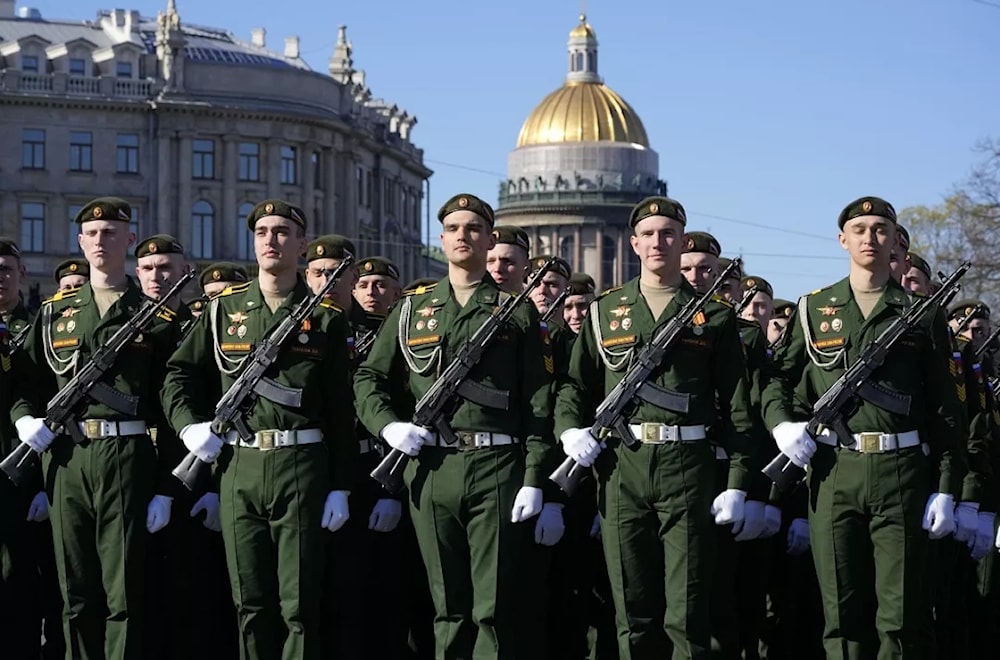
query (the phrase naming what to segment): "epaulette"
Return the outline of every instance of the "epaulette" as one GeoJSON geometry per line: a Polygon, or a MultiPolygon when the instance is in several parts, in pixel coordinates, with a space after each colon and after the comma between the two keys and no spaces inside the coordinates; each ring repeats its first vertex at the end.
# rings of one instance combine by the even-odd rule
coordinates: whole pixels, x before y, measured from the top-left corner
{"type": "Polygon", "coordinates": [[[74,288],[57,291],[53,296],[43,301],[43,304],[45,304],[59,301],[63,299],[77,294],[82,287],[76,287],[74,288]]]}
{"type": "Polygon", "coordinates": [[[717,295],[713,295],[712,300],[713,302],[721,304],[729,308],[734,309],[735,307],[733,303],[721,296],[717,295]]]}
{"type": "Polygon", "coordinates": [[[332,300],[326,298],[320,301],[319,306],[324,308],[331,309],[344,314],[344,310],[333,302],[332,300]]]}
{"type": "Polygon", "coordinates": [[[929,298],[930,296],[921,292],[915,291],[909,291],[908,294],[913,297],[918,298],[929,298]]]}
{"type": "Polygon", "coordinates": [[[623,286],[617,286],[607,289],[601,293],[598,297],[602,297],[619,290],[623,288],[623,286]]]}
{"type": "Polygon", "coordinates": [[[422,285],[418,287],[404,291],[403,294],[407,296],[412,295],[421,295],[433,289],[437,286],[437,283],[433,284],[427,285],[422,285]]]}
{"type": "Polygon", "coordinates": [[[219,292],[210,296],[208,300],[213,300],[217,298],[247,291],[252,282],[240,283],[242,284],[231,285],[219,292]]]}
{"type": "Polygon", "coordinates": [[[832,288],[835,284],[832,284],[825,287],[822,287],[813,291],[808,294],[806,294],[810,296],[815,295],[825,290],[832,288]]]}
{"type": "Polygon", "coordinates": [[[166,307],[162,307],[157,313],[156,316],[162,320],[169,322],[173,322],[176,318],[177,314],[172,310],[166,307]]]}

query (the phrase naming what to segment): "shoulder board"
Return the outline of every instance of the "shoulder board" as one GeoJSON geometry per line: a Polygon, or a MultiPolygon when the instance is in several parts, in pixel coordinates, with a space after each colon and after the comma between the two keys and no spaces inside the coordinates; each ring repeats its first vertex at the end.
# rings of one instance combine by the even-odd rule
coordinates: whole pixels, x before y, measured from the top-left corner
{"type": "Polygon", "coordinates": [[[437,282],[429,285],[421,286],[411,289],[403,291],[403,295],[420,295],[427,292],[432,290],[437,286],[437,282]]]}
{"type": "Polygon", "coordinates": [[[216,294],[210,296],[210,300],[238,293],[244,292],[248,289],[252,282],[247,282],[236,285],[231,285],[216,294]]]}
{"type": "Polygon", "coordinates": [[[806,294],[810,296],[815,295],[821,292],[831,288],[835,285],[833,284],[832,284],[825,287],[822,287],[813,291],[808,294],[806,294]]]}
{"type": "Polygon", "coordinates": [[[619,290],[623,288],[623,286],[616,286],[611,288],[607,289],[601,293],[599,297],[602,297],[611,293],[619,290]]]}
{"type": "Polygon", "coordinates": [[[68,297],[76,295],[82,287],[76,287],[71,289],[61,290],[57,292],[51,297],[42,302],[44,304],[49,303],[56,302],[68,297]]]}
{"type": "Polygon", "coordinates": [[[328,299],[320,300],[319,307],[336,310],[335,311],[342,313],[345,311],[343,309],[328,299]]]}
{"type": "Polygon", "coordinates": [[[915,291],[907,292],[907,294],[913,298],[927,298],[930,297],[926,294],[919,292],[915,291]]]}
{"type": "Polygon", "coordinates": [[[734,305],[728,300],[718,295],[713,295],[711,301],[720,304],[728,308],[734,309],[734,305]]]}
{"type": "Polygon", "coordinates": [[[165,307],[160,309],[157,313],[157,317],[165,321],[171,322],[175,320],[177,314],[172,310],[165,307]]]}

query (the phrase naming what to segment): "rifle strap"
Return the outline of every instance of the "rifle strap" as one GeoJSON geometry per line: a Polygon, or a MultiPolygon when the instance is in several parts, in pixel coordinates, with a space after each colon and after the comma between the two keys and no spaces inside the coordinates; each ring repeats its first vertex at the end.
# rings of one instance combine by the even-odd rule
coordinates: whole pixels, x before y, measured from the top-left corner
{"type": "Polygon", "coordinates": [[[608,370],[615,372],[625,371],[630,366],[634,351],[634,346],[620,349],[613,349],[605,346],[601,328],[599,308],[599,298],[591,303],[588,314],[593,332],[598,353],[608,370]]]}
{"type": "Polygon", "coordinates": [[[213,350],[215,361],[220,372],[228,375],[232,375],[236,373],[241,369],[251,353],[241,358],[237,359],[231,358],[222,352],[220,339],[218,319],[220,300],[216,298],[211,301],[209,306],[210,324],[213,341],[213,350]]]}
{"type": "Polygon", "coordinates": [[[800,325],[803,333],[806,353],[812,362],[821,369],[827,370],[836,366],[842,361],[846,369],[846,347],[831,351],[818,348],[814,341],[814,336],[811,331],[808,318],[808,310],[807,306],[809,295],[801,297],[798,301],[796,310],[799,316],[800,325]]]}
{"type": "Polygon", "coordinates": [[[404,297],[398,324],[398,343],[404,358],[410,370],[416,375],[423,376],[436,367],[440,360],[443,343],[439,344],[428,352],[424,353],[418,353],[409,346],[409,330],[412,317],[412,296],[404,297]],[[422,366],[418,363],[424,361],[422,366]]]}
{"type": "Polygon", "coordinates": [[[52,331],[52,303],[42,305],[42,340],[44,356],[51,370],[57,375],[61,376],[74,369],[78,364],[80,352],[78,348],[67,358],[62,358],[56,354],[53,344],[52,331]]]}

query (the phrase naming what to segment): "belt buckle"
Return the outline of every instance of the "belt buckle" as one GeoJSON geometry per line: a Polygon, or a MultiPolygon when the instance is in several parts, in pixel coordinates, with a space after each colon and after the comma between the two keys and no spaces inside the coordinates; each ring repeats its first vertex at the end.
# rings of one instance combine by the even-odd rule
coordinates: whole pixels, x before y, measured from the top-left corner
{"type": "Polygon", "coordinates": [[[276,432],[272,430],[267,430],[258,432],[258,449],[262,451],[270,450],[275,448],[275,438],[276,432]]]}
{"type": "Polygon", "coordinates": [[[881,453],[881,433],[861,433],[859,437],[858,444],[863,453],[881,453]]]}
{"type": "Polygon", "coordinates": [[[456,435],[458,440],[457,447],[462,450],[477,448],[475,433],[467,432],[459,432],[456,435]]]}
{"type": "Polygon", "coordinates": [[[649,444],[663,444],[664,442],[661,434],[662,424],[658,423],[641,423],[641,442],[649,444]]]}
{"type": "Polygon", "coordinates": [[[90,419],[88,420],[84,420],[84,435],[89,439],[98,439],[103,437],[103,429],[102,420],[90,419]]]}

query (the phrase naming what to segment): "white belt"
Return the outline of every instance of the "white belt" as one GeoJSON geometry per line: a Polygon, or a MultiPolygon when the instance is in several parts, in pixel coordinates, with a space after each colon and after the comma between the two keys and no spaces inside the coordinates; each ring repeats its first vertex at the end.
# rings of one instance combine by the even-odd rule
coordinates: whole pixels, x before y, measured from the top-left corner
{"type": "Polygon", "coordinates": [[[110,437],[125,437],[145,434],[147,429],[145,421],[139,420],[120,421],[97,419],[88,419],[77,422],[80,432],[88,439],[102,439],[110,437]]]}
{"type": "Polygon", "coordinates": [[[487,432],[455,432],[456,442],[448,442],[438,434],[434,434],[434,440],[427,445],[449,448],[472,449],[519,444],[521,439],[507,434],[487,432]]]}
{"type": "Polygon", "coordinates": [[[668,425],[660,423],[642,423],[629,425],[631,432],[640,442],[648,444],[663,444],[669,442],[688,442],[706,439],[706,429],[704,425],[682,426],[668,425]]]}
{"type": "MultiPolygon", "coordinates": [[[[849,445],[843,445],[843,448],[863,453],[884,453],[919,446],[921,443],[918,431],[911,431],[897,434],[889,434],[877,432],[853,433],[853,443],[849,445]]],[[[838,439],[835,433],[822,433],[816,437],[815,441],[832,446],[838,446],[838,439]]]]}
{"type": "Polygon", "coordinates": [[[248,448],[256,448],[262,451],[286,447],[319,443],[323,440],[323,432],[319,429],[299,429],[297,430],[263,430],[255,432],[253,439],[246,441],[240,438],[238,433],[234,430],[227,432],[224,439],[227,444],[248,448]]]}

